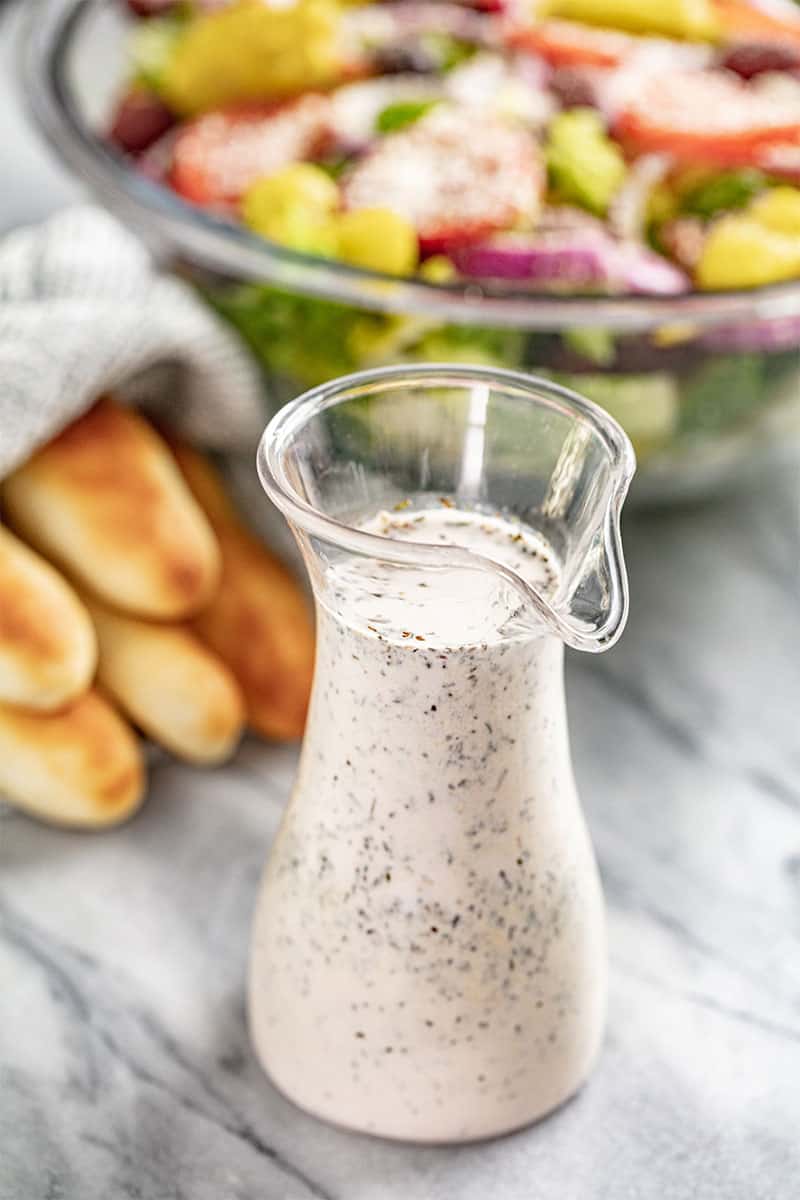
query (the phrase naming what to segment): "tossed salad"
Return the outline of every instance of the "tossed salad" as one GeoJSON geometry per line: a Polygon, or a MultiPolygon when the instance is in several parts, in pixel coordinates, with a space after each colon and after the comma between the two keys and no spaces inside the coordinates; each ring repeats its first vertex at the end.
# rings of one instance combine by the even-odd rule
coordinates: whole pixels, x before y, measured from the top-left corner
{"type": "Polygon", "coordinates": [[[790,0],[480,0],[470,3],[402,2],[356,5],[330,0],[129,0],[141,20],[133,39],[133,76],[113,118],[110,137],[141,168],[193,204],[247,226],[256,234],[296,250],[399,276],[418,274],[431,281],[486,280],[537,291],[662,294],[752,287],[800,277],[800,9],[790,0]]]}
{"type": "MultiPolygon", "coordinates": [[[[498,288],[550,294],[659,295],[751,288],[800,278],[800,7],[791,0],[407,0],[367,4],[330,0],[130,0],[135,12],[131,74],[113,119],[110,137],[133,167],[172,189],[187,202],[286,248],[394,276],[473,286],[482,295],[498,288]]],[[[254,282],[202,277],[204,293],[252,347],[269,376],[271,398],[361,367],[401,361],[464,361],[531,369],[577,389],[609,410],[629,432],[655,493],[672,494],[737,470],[760,442],[787,442],[800,433],[800,313],[708,328],[689,320],[627,333],[606,328],[601,304],[596,328],[571,327],[562,319],[549,330],[492,328],[492,301],[482,306],[486,324],[446,324],[418,313],[376,311],[254,282]]]]}

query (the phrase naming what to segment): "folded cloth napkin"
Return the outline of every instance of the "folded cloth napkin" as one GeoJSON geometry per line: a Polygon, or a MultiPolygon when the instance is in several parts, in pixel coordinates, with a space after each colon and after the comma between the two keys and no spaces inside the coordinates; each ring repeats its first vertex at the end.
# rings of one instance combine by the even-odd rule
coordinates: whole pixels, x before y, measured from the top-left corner
{"type": "Polygon", "coordinates": [[[86,205],[59,213],[41,226],[21,229],[0,242],[0,479],[88,408],[105,390],[164,414],[174,428],[189,439],[219,450],[240,450],[253,443],[264,423],[264,384],[257,367],[235,335],[181,281],[157,272],[144,246],[102,209],[86,205]]]}

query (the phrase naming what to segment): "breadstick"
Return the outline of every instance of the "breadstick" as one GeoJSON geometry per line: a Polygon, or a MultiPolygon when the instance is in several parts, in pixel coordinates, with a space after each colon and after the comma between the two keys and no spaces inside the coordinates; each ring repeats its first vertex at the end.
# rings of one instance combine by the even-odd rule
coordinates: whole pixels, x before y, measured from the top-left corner
{"type": "Polygon", "coordinates": [[[237,683],[224,663],[188,629],[173,625],[161,625],[117,613],[87,598],[87,603],[97,632],[99,647],[98,681],[127,716],[153,740],[182,759],[199,764],[219,763],[229,757],[238,742],[244,721],[244,703],[237,683]]]}
{"type": "Polygon", "coordinates": [[[211,598],[219,579],[219,551],[209,524],[189,492],[162,439],[142,416],[105,398],[55,438],[5,481],[3,492],[8,522],[27,540],[92,593],[116,607],[154,619],[180,619],[196,611],[211,598]]]}
{"type": "Polygon", "coordinates": [[[138,808],[144,795],[145,775],[140,745],[129,726],[96,691],[91,690],[57,713],[39,713],[0,704],[0,795],[23,810],[52,824],[97,829],[121,823],[138,808]]]}
{"type": "Polygon", "coordinates": [[[0,703],[10,703],[41,710],[53,710],[72,700],[89,687],[96,666],[96,641],[90,617],[74,591],[53,567],[4,528],[0,527],[0,703]]]}
{"type": "Polygon", "coordinates": [[[275,739],[295,739],[303,733],[313,671],[314,653],[314,631],[306,598],[292,574],[244,525],[226,493],[219,476],[206,457],[184,445],[171,446],[191,490],[210,521],[221,547],[222,573],[219,590],[210,604],[193,619],[192,625],[204,641],[218,653],[231,669],[244,693],[248,722],[255,731],[275,739]]]}

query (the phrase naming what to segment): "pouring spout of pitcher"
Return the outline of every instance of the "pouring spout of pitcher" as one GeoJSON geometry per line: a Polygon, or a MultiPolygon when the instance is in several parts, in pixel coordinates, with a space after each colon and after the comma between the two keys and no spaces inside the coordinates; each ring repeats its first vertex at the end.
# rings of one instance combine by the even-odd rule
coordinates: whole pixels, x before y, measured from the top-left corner
{"type": "MultiPolygon", "coordinates": [[[[540,514],[540,526],[548,526],[552,542],[561,547],[560,584],[554,595],[540,589],[500,561],[451,546],[445,552],[450,568],[480,569],[495,576],[498,586],[515,591],[520,602],[516,619],[511,621],[506,631],[512,639],[522,628],[548,633],[573,649],[596,654],[612,647],[624,631],[629,607],[628,584],[621,539],[621,512],[635,467],[635,457],[624,433],[619,444],[619,462],[611,455],[605,467],[599,467],[590,487],[576,506],[576,492],[565,485],[564,473],[555,473],[540,514]]],[[[403,562],[408,552],[408,545],[387,550],[385,557],[390,561],[403,562]]],[[[423,555],[442,555],[441,548],[415,546],[413,552],[418,562],[423,555]]],[[[585,443],[593,434],[584,431],[575,440],[585,443]]],[[[566,446],[564,458],[572,460],[573,447],[566,446]]]]}
{"type": "Polygon", "coordinates": [[[499,564],[487,560],[486,567],[498,574],[519,593],[524,606],[524,624],[545,630],[571,648],[587,653],[599,653],[611,648],[623,633],[628,615],[628,584],[621,544],[619,514],[612,511],[583,560],[581,574],[571,591],[561,588],[556,597],[550,598],[499,564]]]}
{"type": "Polygon", "coordinates": [[[628,583],[621,538],[621,512],[637,464],[628,436],[601,409],[563,390],[566,399],[579,405],[584,419],[574,425],[562,443],[535,520],[559,551],[562,571],[558,592],[549,598],[518,579],[518,589],[524,592],[529,619],[543,624],[569,647],[594,654],[611,648],[623,633],[628,613],[628,583]]]}
{"type": "Polygon", "coordinates": [[[604,521],[583,561],[583,569],[574,587],[555,610],[559,617],[560,634],[565,643],[575,649],[592,653],[602,652],[612,647],[622,634],[627,620],[629,603],[627,578],[620,533],[620,510],[623,497],[620,497],[609,510],[604,521]]]}

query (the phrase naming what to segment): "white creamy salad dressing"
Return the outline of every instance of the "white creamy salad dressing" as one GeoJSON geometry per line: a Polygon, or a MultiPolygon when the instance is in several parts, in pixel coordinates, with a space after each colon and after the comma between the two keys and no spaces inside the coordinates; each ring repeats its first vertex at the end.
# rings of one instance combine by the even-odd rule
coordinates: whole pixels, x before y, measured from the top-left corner
{"type": "MultiPolygon", "coordinates": [[[[605,1009],[605,944],[603,907],[594,860],[575,792],[567,741],[560,642],[543,629],[521,630],[519,592],[490,571],[404,566],[352,558],[333,564],[318,591],[318,656],[313,699],[296,788],[269,861],[255,922],[250,997],[252,1031],[259,1056],[277,1085],[299,1104],[335,1122],[386,1136],[428,1141],[464,1140],[507,1131],[545,1114],[572,1094],[588,1073],[600,1043],[605,1009]]],[[[503,563],[546,595],[558,590],[558,563],[540,536],[512,520],[442,506],[434,510],[379,513],[361,527],[393,538],[463,546],[503,563]]]]}
{"type": "MultiPolygon", "coordinates": [[[[442,571],[350,557],[330,571],[321,601],[346,623],[391,640],[422,642],[431,647],[450,648],[480,643],[493,644],[513,633],[515,627],[531,636],[531,619],[523,621],[523,603],[519,591],[492,572],[451,566],[442,571]]],[[[551,548],[531,530],[503,516],[466,512],[443,506],[433,509],[381,512],[361,526],[363,530],[396,540],[455,546],[470,550],[507,567],[543,594],[552,597],[558,585],[558,568],[551,548]]]]}

